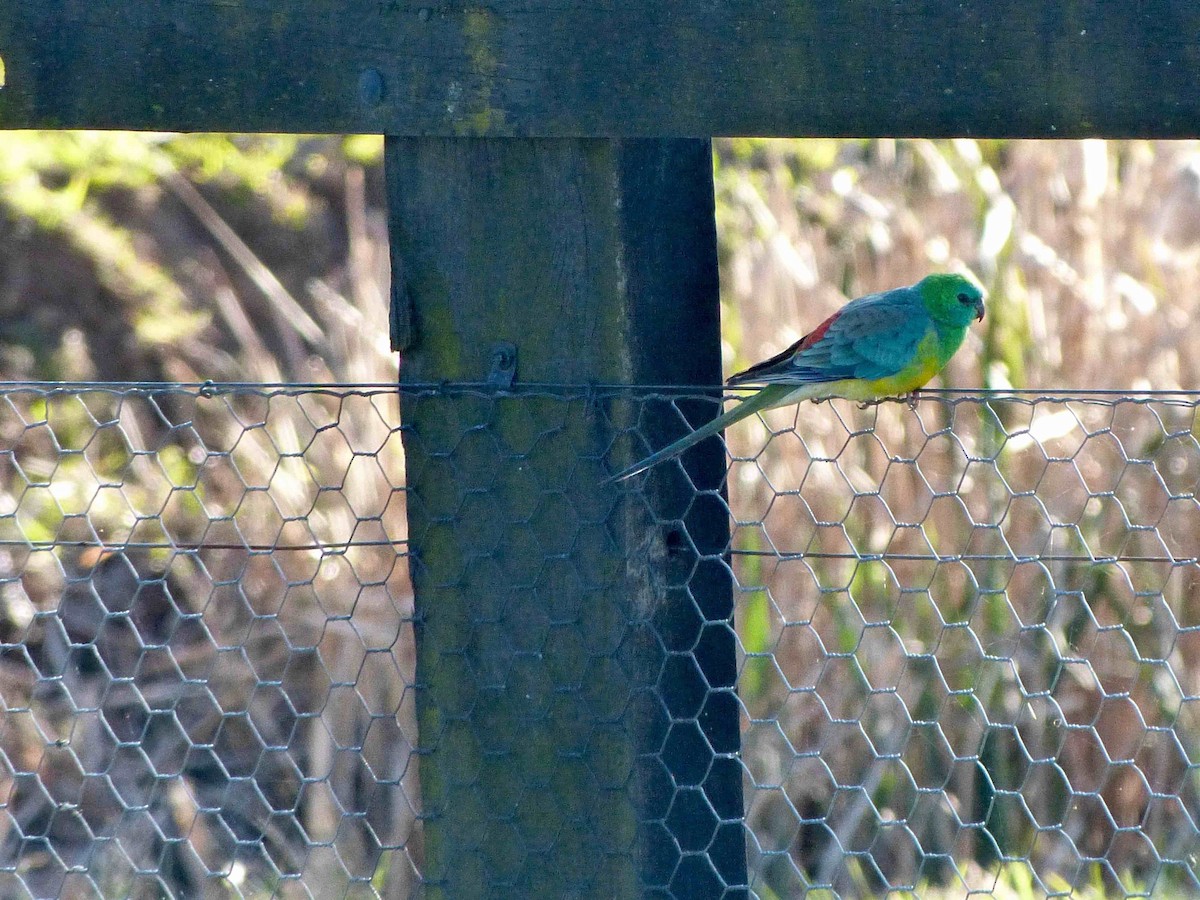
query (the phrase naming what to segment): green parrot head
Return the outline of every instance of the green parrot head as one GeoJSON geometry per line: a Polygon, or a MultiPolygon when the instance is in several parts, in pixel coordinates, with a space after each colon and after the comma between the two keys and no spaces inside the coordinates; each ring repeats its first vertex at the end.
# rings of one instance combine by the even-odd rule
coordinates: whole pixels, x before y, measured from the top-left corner
{"type": "Polygon", "coordinates": [[[967,328],[973,320],[982,320],[985,310],[982,290],[975,284],[963,276],[955,274],[933,274],[924,278],[915,286],[929,314],[936,322],[955,328],[967,328]]]}

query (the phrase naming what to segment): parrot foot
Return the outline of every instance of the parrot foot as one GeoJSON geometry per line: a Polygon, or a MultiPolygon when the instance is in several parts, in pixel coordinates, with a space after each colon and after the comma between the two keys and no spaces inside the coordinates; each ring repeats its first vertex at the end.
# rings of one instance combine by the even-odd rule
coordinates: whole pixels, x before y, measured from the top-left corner
{"type": "Polygon", "coordinates": [[[920,390],[914,390],[908,394],[906,398],[909,408],[915,411],[917,407],[920,397],[920,390]]]}

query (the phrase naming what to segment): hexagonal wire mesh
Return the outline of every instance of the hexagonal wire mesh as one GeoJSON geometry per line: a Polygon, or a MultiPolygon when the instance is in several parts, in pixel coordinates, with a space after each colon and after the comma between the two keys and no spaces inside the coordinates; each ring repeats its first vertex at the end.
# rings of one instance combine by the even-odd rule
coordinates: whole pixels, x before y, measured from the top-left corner
{"type": "Polygon", "coordinates": [[[386,884],[383,896],[407,897],[416,877],[412,691],[411,596],[404,556],[403,476],[395,389],[191,387],[11,386],[0,392],[0,613],[0,897],[345,896],[352,885],[386,884]]]}
{"type": "Polygon", "coordinates": [[[1194,394],[1123,398],[1101,392],[1068,398],[943,394],[914,408],[891,402],[862,410],[836,403],[778,412],[785,429],[733,466],[734,558],[739,587],[740,678],[752,883],[765,896],[794,896],[816,884],[850,896],[899,890],[940,897],[1005,888],[1016,897],[1091,890],[1102,896],[1193,893],[1200,887],[1197,776],[1200,700],[1195,671],[1200,645],[1200,447],[1194,394]]]}
{"type": "MultiPolygon", "coordinates": [[[[736,430],[730,477],[739,675],[750,892],[759,897],[796,896],[816,886],[847,897],[908,890],[934,898],[1005,887],[1032,895],[1082,889],[1119,896],[1197,891],[1200,670],[1200,445],[1196,395],[1028,397],[939,394],[912,408],[891,402],[861,410],[839,402],[777,411],[736,430]]],[[[5,896],[200,896],[218,886],[231,896],[408,896],[418,888],[422,863],[413,702],[413,652],[395,388],[19,386],[0,391],[0,690],[0,891],[5,896]]],[[[639,397],[631,434],[650,416],[677,414],[680,397],[639,397]]],[[[648,481],[628,484],[635,499],[648,481]]]]}

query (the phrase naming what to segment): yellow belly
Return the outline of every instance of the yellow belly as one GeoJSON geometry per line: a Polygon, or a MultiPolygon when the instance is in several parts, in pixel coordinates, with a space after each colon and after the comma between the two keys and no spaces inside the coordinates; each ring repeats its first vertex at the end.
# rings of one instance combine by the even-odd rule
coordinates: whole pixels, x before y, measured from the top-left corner
{"type": "Polygon", "coordinates": [[[902,395],[907,394],[924,386],[936,375],[939,369],[936,358],[931,357],[918,366],[914,366],[894,376],[863,383],[872,397],[882,397],[902,395]]]}
{"type": "Polygon", "coordinates": [[[789,397],[786,402],[796,402],[806,399],[818,399],[841,398],[859,401],[868,401],[905,395],[926,385],[940,369],[936,353],[936,335],[930,333],[918,346],[916,356],[918,363],[908,367],[895,375],[873,380],[849,379],[805,386],[789,397]]]}

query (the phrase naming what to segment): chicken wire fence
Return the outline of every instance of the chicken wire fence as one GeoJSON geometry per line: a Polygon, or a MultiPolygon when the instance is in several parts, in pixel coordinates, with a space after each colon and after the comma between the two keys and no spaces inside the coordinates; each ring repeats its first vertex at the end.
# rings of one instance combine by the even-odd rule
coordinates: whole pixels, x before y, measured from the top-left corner
{"type": "MultiPolygon", "coordinates": [[[[1168,895],[1198,891],[1200,736],[1200,447],[1196,395],[981,396],[941,392],[912,406],[890,402],[862,409],[838,401],[773,412],[733,429],[728,487],[732,541],[720,558],[734,573],[736,617],[707,624],[734,629],[749,894],[762,898],[911,892],[934,898],[1005,889],[1012,894],[1168,895]]],[[[425,862],[416,719],[416,675],[399,403],[395,386],[7,385],[0,396],[0,897],[405,897],[420,893],[425,862]]],[[[572,416],[618,422],[635,445],[650,418],[679,415],[681,395],[591,391],[540,396],[572,416]]],[[[505,399],[479,391],[471,434],[495,434],[505,399]]],[[[529,452],[494,438],[501,469],[529,452]]],[[[635,502],[652,490],[644,475],[618,489],[635,502]]],[[[565,497],[552,480],[530,482],[548,503],[565,497]]],[[[592,470],[563,466],[570,479],[592,470]]]]}

